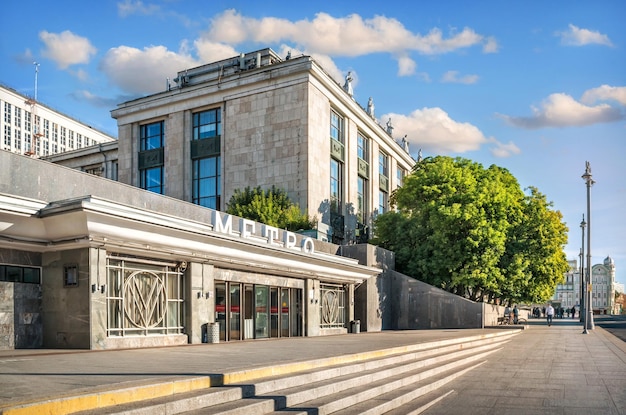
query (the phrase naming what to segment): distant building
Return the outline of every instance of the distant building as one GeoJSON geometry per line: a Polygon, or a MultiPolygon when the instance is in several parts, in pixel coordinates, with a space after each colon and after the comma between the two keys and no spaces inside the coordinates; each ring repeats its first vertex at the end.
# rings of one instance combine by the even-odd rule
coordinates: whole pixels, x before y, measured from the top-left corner
{"type": "Polygon", "coordinates": [[[97,144],[95,145],[65,152],[41,157],[41,159],[57,164],[101,177],[118,181],[118,143],[116,139],[115,141],[97,144]]]}
{"type": "Polygon", "coordinates": [[[217,210],[224,210],[235,190],[259,186],[264,189],[274,186],[281,189],[310,216],[317,218],[317,229],[312,231],[312,236],[338,244],[365,242],[370,237],[373,217],[389,210],[389,197],[416,163],[408,151],[408,143],[402,144],[393,138],[390,119],[383,128],[373,116],[373,101],[369,111],[354,100],[349,76],[343,86],[333,79],[308,55],[282,60],[271,48],[250,53],[179,72],[172,85],[162,92],[120,104],[112,113],[119,126],[119,178],[120,182],[217,210]]]}
{"type": "Polygon", "coordinates": [[[592,268],[592,303],[594,312],[602,314],[610,314],[619,313],[619,311],[615,310],[615,266],[614,261],[609,255],[604,259],[603,264],[595,264],[592,268]]]}
{"type": "Polygon", "coordinates": [[[30,97],[25,96],[10,88],[0,85],[0,133],[2,137],[0,144],[0,149],[15,153],[29,155],[37,157],[55,154],[91,146],[96,144],[116,141],[114,137],[110,136],[57,111],[52,109],[30,97]]]}
{"type": "MultiPolygon", "coordinates": [[[[595,314],[620,314],[615,302],[616,283],[615,280],[615,265],[613,259],[609,256],[603,262],[603,264],[597,264],[592,266],[592,306],[595,314]]],[[[576,260],[568,260],[570,267],[565,276],[565,280],[562,284],[558,284],[553,299],[553,303],[566,309],[570,309],[575,306],[578,311],[580,304],[581,286],[581,270],[576,260]]]]}

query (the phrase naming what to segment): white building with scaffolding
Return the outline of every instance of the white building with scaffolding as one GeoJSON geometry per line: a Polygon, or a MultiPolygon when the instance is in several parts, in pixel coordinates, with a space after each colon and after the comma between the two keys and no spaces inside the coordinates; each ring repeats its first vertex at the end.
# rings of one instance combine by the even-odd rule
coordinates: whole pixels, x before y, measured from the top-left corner
{"type": "Polygon", "coordinates": [[[102,143],[115,142],[116,138],[78,121],[69,116],[54,110],[38,101],[35,97],[28,97],[4,85],[0,85],[0,133],[2,137],[0,144],[0,149],[16,153],[38,157],[61,153],[102,143]]]}

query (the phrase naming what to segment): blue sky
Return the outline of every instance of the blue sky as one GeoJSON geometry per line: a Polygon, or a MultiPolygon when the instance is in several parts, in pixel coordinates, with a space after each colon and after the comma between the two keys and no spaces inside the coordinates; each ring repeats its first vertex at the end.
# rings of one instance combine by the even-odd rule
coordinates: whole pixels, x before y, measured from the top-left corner
{"type": "Polygon", "coordinates": [[[586,210],[585,162],[589,160],[595,184],[591,190],[592,260],[595,265],[609,255],[616,261],[617,281],[626,284],[626,104],[626,1],[443,1],[328,2],[228,1],[113,1],[7,2],[0,13],[0,82],[28,95],[34,95],[35,62],[39,63],[38,98],[43,103],[117,137],[117,127],[109,112],[120,102],[166,89],[166,78],[175,78],[177,71],[270,46],[281,55],[311,54],[341,84],[347,72],[352,70],[355,99],[364,106],[373,96],[376,116],[383,125],[391,118],[398,139],[406,135],[415,156],[420,148],[424,156],[445,155],[466,157],[487,166],[494,164],[507,168],[523,187],[536,186],[562,215],[570,230],[566,253],[569,259],[577,259],[581,243],[580,222],[586,210]]]}

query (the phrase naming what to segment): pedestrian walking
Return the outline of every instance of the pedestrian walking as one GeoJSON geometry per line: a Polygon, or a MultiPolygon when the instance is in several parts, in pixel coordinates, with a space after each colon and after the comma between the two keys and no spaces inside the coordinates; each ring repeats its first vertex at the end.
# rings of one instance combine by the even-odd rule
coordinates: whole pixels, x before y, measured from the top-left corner
{"type": "Polygon", "coordinates": [[[576,309],[574,305],[571,310],[571,317],[574,318],[575,318],[576,309]]]}
{"type": "Polygon", "coordinates": [[[505,307],[504,314],[504,319],[508,325],[510,322],[510,316],[511,310],[510,312],[510,308],[508,305],[505,307]]]}
{"type": "Polygon", "coordinates": [[[517,305],[515,305],[513,309],[514,323],[514,324],[518,324],[519,314],[519,308],[518,310],[517,305]]]}
{"type": "Polygon", "coordinates": [[[555,311],[551,304],[548,304],[545,311],[547,320],[548,326],[551,326],[553,319],[553,318],[555,311]]]}

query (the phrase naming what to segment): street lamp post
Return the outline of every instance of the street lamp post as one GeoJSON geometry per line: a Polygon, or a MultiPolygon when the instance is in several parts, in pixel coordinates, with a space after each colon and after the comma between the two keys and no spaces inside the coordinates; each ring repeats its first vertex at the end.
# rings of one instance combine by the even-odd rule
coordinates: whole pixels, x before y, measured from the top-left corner
{"type": "Polygon", "coordinates": [[[593,317],[592,292],[591,256],[591,227],[590,204],[590,188],[595,182],[592,178],[590,163],[586,160],[586,168],[585,172],[582,176],[586,183],[587,193],[587,224],[588,228],[587,233],[587,261],[586,265],[587,269],[586,274],[586,291],[587,295],[584,331],[585,334],[594,328],[593,317]]]}
{"type": "Polygon", "coordinates": [[[580,254],[580,274],[579,272],[580,280],[580,298],[579,305],[580,303],[579,316],[579,321],[583,323],[585,322],[584,318],[585,314],[585,296],[586,292],[585,288],[586,284],[585,285],[584,270],[585,272],[584,263],[584,255],[585,233],[585,229],[586,223],[584,219],[584,213],[580,225],[582,233],[582,242],[580,254]]]}

